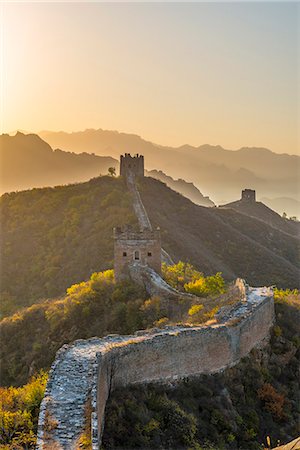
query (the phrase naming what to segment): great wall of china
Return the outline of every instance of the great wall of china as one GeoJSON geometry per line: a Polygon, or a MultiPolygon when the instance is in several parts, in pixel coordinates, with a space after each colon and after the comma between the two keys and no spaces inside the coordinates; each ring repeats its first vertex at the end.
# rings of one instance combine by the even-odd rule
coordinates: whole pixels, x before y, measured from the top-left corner
{"type": "MultiPolygon", "coordinates": [[[[86,340],[79,340],[69,345],[64,345],[58,352],[51,368],[44,398],[41,405],[38,429],[37,450],[78,449],[78,440],[90,421],[93,450],[99,450],[104,424],[106,402],[111,391],[118,387],[123,387],[137,383],[168,383],[205,373],[215,373],[235,364],[255,347],[264,345],[268,340],[270,329],[274,321],[274,312],[273,293],[271,288],[252,288],[247,286],[243,280],[237,280],[235,286],[239,291],[241,300],[231,308],[230,312],[216,324],[192,327],[186,326],[177,326],[158,329],[138,331],[132,336],[111,335],[104,338],[93,338],[86,340]]],[[[130,274],[136,281],[144,283],[150,294],[171,296],[179,294],[167,285],[153,269],[144,266],[135,261],[130,268],[130,274]]],[[[133,178],[129,178],[129,189],[132,193],[134,206],[140,225],[149,229],[150,223],[133,178]]]]}

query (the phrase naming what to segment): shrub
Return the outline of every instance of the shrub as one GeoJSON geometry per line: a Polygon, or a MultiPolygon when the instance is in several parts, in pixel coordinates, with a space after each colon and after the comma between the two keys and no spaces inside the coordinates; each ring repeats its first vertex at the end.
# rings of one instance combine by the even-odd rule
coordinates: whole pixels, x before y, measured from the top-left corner
{"type": "Polygon", "coordinates": [[[196,305],[192,305],[188,312],[189,316],[193,316],[197,314],[201,311],[203,310],[204,306],[203,304],[194,304],[196,305]]]}
{"type": "Polygon", "coordinates": [[[40,372],[40,374],[34,377],[25,385],[19,388],[10,387],[8,388],[0,388],[1,409],[0,414],[0,448],[12,449],[34,449],[35,447],[39,407],[44,394],[48,375],[44,372],[40,372]]]}

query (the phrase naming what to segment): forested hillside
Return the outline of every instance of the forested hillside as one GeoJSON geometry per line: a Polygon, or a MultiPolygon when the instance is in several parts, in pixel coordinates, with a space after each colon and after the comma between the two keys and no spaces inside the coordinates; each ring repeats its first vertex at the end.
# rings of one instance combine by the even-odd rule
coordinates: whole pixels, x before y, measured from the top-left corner
{"type": "MultiPolygon", "coordinates": [[[[87,279],[93,272],[113,267],[113,245],[112,228],[126,223],[136,224],[130,196],[122,179],[107,176],[94,179],[86,183],[6,194],[1,197],[0,207],[2,235],[2,314],[9,314],[21,306],[29,305],[44,298],[62,295],[69,285],[87,279]]],[[[253,285],[276,284],[280,287],[296,288],[299,281],[299,261],[298,240],[270,227],[262,222],[231,210],[200,207],[156,180],[147,177],[140,181],[141,195],[153,225],[161,227],[162,244],[175,260],[188,260],[207,275],[222,271],[227,280],[240,276],[253,285]]]]}
{"type": "MultiPolygon", "coordinates": [[[[202,376],[197,379],[186,380],[171,386],[132,387],[115,391],[108,402],[106,413],[106,424],[103,443],[105,449],[130,448],[181,450],[185,449],[206,450],[220,449],[258,450],[270,435],[273,446],[279,439],[285,443],[299,434],[299,418],[298,403],[299,381],[298,373],[300,344],[299,337],[299,292],[275,290],[276,324],[273,329],[270,343],[264,351],[254,350],[236,366],[213,376],[202,376]]],[[[106,335],[112,333],[132,333],[138,329],[166,325],[166,305],[158,298],[148,299],[144,290],[130,282],[114,284],[112,271],[94,274],[88,282],[70,287],[64,298],[35,305],[1,321],[1,385],[12,384],[16,386],[27,382],[29,376],[35,376],[28,384],[21,388],[0,388],[3,409],[0,413],[1,428],[0,438],[5,450],[34,449],[38,410],[47,378],[40,369],[50,367],[57,349],[75,339],[106,335]]],[[[172,281],[182,282],[181,264],[172,271],[172,281]]],[[[182,319],[186,320],[186,305],[179,301],[178,305],[182,319]]],[[[185,265],[185,276],[195,276],[195,271],[185,265]]],[[[192,308],[187,312],[191,320],[196,320],[192,308]]],[[[209,297],[198,299],[205,307],[209,297]]],[[[87,435],[85,448],[90,449],[90,440],[87,435]]]]}
{"type": "Polygon", "coordinates": [[[19,385],[27,381],[29,376],[41,369],[48,369],[54,359],[56,351],[65,343],[69,343],[77,339],[84,339],[95,336],[104,336],[112,333],[131,334],[137,330],[181,322],[197,324],[213,318],[220,308],[230,301],[230,305],[239,299],[226,294],[227,288],[220,274],[206,278],[189,265],[180,263],[171,267],[163,266],[164,278],[178,289],[195,294],[197,301],[188,298],[168,301],[155,297],[150,299],[144,289],[130,281],[115,283],[113,269],[93,274],[89,280],[69,287],[63,297],[42,302],[20,311],[0,322],[1,341],[0,358],[0,377],[2,385],[19,385]]]}
{"type": "Polygon", "coordinates": [[[53,188],[35,189],[18,193],[3,194],[0,201],[2,252],[2,314],[10,313],[22,306],[29,305],[41,299],[63,294],[69,285],[88,278],[93,272],[113,267],[113,227],[127,223],[135,224],[136,220],[128,193],[123,180],[105,176],[80,184],[53,188]]]}
{"type": "Polygon", "coordinates": [[[299,436],[299,367],[300,345],[299,334],[300,314],[299,295],[291,292],[275,292],[276,324],[272,330],[270,343],[264,350],[254,349],[249,356],[242,359],[236,366],[214,375],[202,375],[194,379],[188,379],[172,385],[133,386],[129,388],[116,390],[111,394],[106,407],[106,420],[103,439],[104,450],[128,449],[211,450],[257,450],[271,447],[266,443],[269,436],[272,447],[289,442],[299,436]]]}
{"type": "Polygon", "coordinates": [[[140,190],[142,199],[153,225],[161,227],[163,246],[174,259],[187,259],[199,269],[207,273],[222,271],[226,278],[242,277],[246,279],[249,284],[256,285],[275,284],[281,287],[297,287],[299,283],[299,239],[282,232],[255,218],[249,217],[232,209],[212,208],[207,208],[195,205],[156,180],[146,178],[140,181],[140,190]],[[160,199],[158,208],[156,199],[160,199]]]}

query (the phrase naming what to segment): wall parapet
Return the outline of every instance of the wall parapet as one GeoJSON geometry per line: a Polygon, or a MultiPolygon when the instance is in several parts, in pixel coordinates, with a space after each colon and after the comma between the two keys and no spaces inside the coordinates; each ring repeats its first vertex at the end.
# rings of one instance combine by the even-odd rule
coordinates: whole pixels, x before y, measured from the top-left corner
{"type": "MultiPolygon", "coordinates": [[[[130,336],[109,335],[104,338],[93,338],[86,340],[77,340],[73,344],[64,346],[58,351],[50,372],[44,399],[41,405],[39,420],[37,449],[58,449],[75,450],[81,433],[84,428],[84,410],[87,399],[91,398],[92,449],[96,450],[100,449],[104,420],[105,404],[111,391],[117,387],[138,383],[165,382],[178,380],[204,373],[212,373],[220,371],[235,364],[255,347],[264,345],[268,338],[270,328],[274,320],[274,306],[272,288],[247,288],[244,283],[246,299],[241,301],[231,310],[229,318],[218,324],[198,326],[177,326],[138,332],[130,336]],[[50,431],[47,421],[50,416],[53,427],[50,431]]],[[[243,282],[237,282],[242,290],[243,282]]]]}

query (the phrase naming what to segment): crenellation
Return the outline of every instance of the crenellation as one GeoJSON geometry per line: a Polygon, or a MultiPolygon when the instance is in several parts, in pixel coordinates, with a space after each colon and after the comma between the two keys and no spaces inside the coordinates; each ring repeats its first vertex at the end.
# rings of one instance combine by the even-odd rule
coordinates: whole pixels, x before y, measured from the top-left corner
{"type": "Polygon", "coordinates": [[[256,202],[256,191],[251,189],[246,189],[242,190],[242,195],[241,200],[249,202],[256,202]]]}
{"type": "Polygon", "coordinates": [[[133,156],[132,157],[130,153],[125,153],[125,155],[121,155],[120,158],[120,176],[122,176],[126,177],[130,174],[134,176],[138,176],[143,177],[144,175],[144,159],[143,155],[141,155],[137,154],[133,156]]]}

